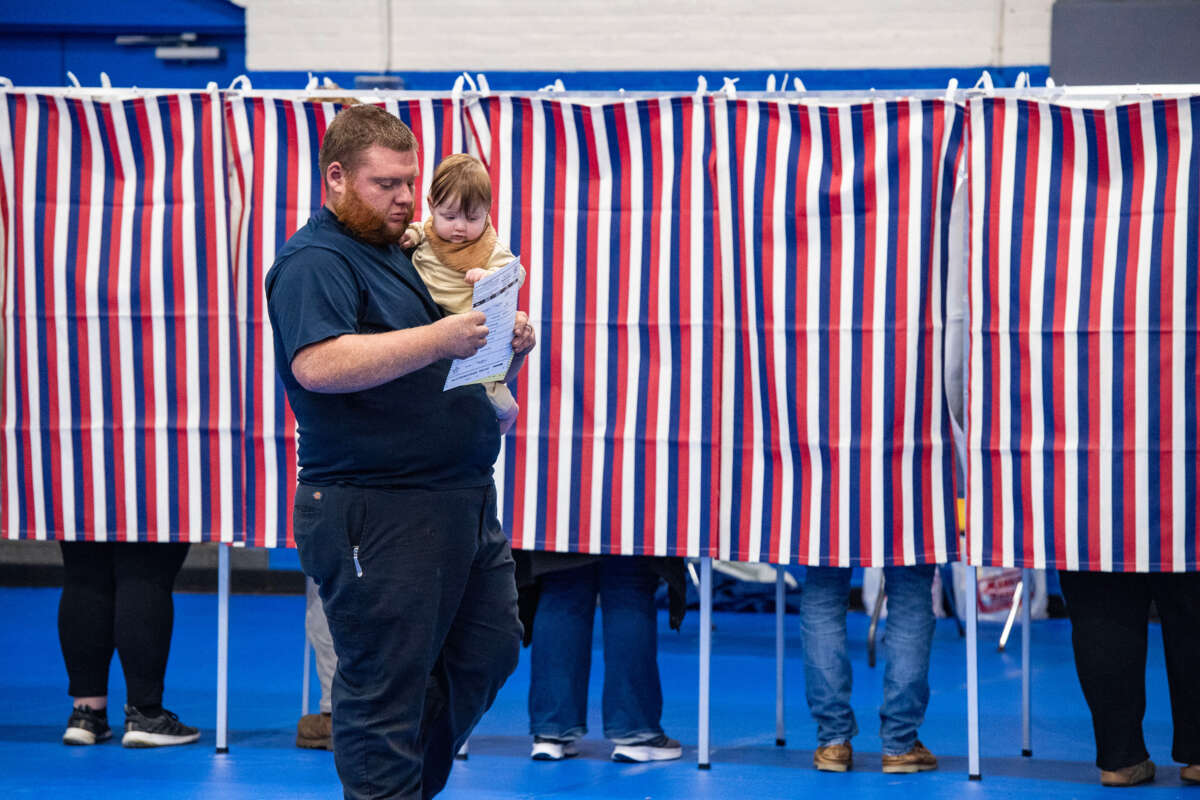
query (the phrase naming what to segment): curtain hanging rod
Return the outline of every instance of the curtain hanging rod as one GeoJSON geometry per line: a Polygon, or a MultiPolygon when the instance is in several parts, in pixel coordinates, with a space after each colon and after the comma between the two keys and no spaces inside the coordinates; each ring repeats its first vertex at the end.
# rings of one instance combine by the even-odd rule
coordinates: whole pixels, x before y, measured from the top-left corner
{"type": "MultiPolygon", "coordinates": [[[[926,89],[766,91],[737,91],[735,97],[760,100],[836,100],[862,102],[907,98],[920,99],[943,99],[948,97],[960,102],[973,97],[991,96],[1005,98],[1038,100],[1068,98],[1075,100],[1110,100],[1116,97],[1146,97],[1200,95],[1200,84],[1160,84],[1152,85],[1070,86],[976,89],[926,89]]],[[[495,90],[487,92],[464,90],[460,95],[466,100],[488,97],[525,97],[542,99],[614,101],[703,96],[724,96],[722,89],[697,93],[693,91],[664,92],[644,91],[561,91],[555,90],[511,91],[495,90]]],[[[289,99],[333,99],[353,97],[361,101],[370,100],[441,98],[449,94],[445,91],[322,89],[308,90],[277,90],[265,89],[231,90],[239,95],[281,97],[289,99]]]]}
{"type": "MultiPolygon", "coordinates": [[[[1200,95],[1200,84],[1157,84],[1151,85],[1062,86],[983,89],[927,89],[766,91],[738,91],[733,97],[759,100],[869,102],[873,100],[916,99],[952,99],[959,102],[975,97],[996,97],[1008,99],[1098,101],[1110,101],[1114,99],[1146,99],[1200,95]]],[[[287,99],[333,100],[350,96],[361,101],[447,98],[451,91],[321,89],[308,90],[242,89],[219,89],[223,93],[249,97],[275,97],[287,99]]],[[[491,97],[524,97],[554,100],[584,100],[614,102],[666,98],[705,96],[723,97],[724,91],[719,90],[702,92],[596,91],[462,91],[463,100],[491,97]]],[[[215,89],[182,88],[94,87],[29,87],[0,85],[0,93],[30,93],[80,97],[100,97],[119,100],[178,93],[208,93],[215,89]]]]}

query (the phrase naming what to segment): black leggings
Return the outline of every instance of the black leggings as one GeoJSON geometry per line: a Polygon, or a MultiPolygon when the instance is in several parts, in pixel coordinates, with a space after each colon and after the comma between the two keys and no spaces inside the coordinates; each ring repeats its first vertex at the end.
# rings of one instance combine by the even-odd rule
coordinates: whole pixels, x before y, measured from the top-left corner
{"type": "Polygon", "coordinates": [[[69,679],[68,693],[73,697],[107,696],[109,669],[114,648],[118,651],[126,682],[126,700],[131,706],[160,706],[173,625],[172,587],[190,546],[186,543],[133,543],[61,542],[65,574],[58,616],[59,638],[69,679]]]}
{"type": "Polygon", "coordinates": [[[1078,677],[1092,716],[1097,748],[1097,765],[1104,770],[1116,770],[1139,763],[1149,757],[1141,729],[1146,704],[1145,681],[1148,645],[1148,610],[1153,598],[1160,614],[1174,731],[1172,758],[1183,764],[1200,763],[1200,684],[1196,681],[1200,665],[1200,573],[1116,573],[1060,571],[1059,578],[1072,625],[1072,639],[1078,677]]]}

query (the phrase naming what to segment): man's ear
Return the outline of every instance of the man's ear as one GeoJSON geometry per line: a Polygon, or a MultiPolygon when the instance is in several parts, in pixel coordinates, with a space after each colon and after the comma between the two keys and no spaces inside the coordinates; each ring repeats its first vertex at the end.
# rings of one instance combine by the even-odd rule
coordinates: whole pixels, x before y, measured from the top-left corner
{"type": "Polygon", "coordinates": [[[334,161],[327,166],[324,177],[326,184],[330,193],[339,195],[344,191],[345,185],[348,175],[340,162],[334,161]]]}

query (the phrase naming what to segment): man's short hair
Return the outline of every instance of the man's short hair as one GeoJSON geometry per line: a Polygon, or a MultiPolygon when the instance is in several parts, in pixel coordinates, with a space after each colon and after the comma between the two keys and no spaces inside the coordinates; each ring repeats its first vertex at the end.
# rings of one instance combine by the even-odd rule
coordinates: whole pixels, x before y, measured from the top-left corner
{"type": "Polygon", "coordinates": [[[326,129],[319,155],[319,166],[323,180],[330,164],[338,161],[347,172],[353,173],[360,164],[366,151],[375,145],[399,152],[416,151],[418,146],[416,139],[410,128],[401,120],[378,106],[364,104],[350,106],[340,111],[326,129]]]}
{"type": "Polygon", "coordinates": [[[458,201],[462,212],[466,213],[477,209],[490,210],[491,202],[491,189],[490,178],[486,169],[479,160],[469,155],[460,153],[450,155],[443,159],[436,169],[430,185],[429,196],[431,206],[438,206],[449,202],[458,201]]]}

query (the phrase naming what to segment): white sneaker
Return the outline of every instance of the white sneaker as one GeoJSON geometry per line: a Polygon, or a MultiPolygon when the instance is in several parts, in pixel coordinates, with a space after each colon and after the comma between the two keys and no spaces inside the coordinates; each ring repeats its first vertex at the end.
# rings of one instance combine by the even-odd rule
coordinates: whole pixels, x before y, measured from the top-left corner
{"type": "Polygon", "coordinates": [[[641,762],[671,760],[680,758],[683,751],[679,742],[669,738],[663,733],[654,738],[633,744],[616,745],[612,753],[612,760],[622,762],[641,762]]]}
{"type": "Polygon", "coordinates": [[[531,759],[546,761],[556,761],[576,756],[580,753],[574,740],[559,740],[547,737],[535,736],[531,754],[531,759]]]}

